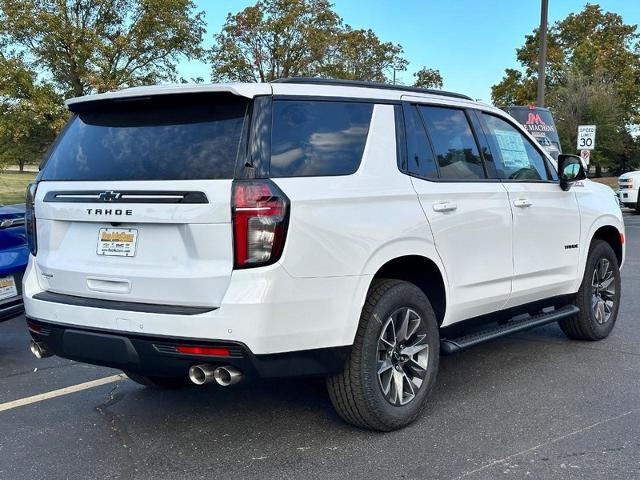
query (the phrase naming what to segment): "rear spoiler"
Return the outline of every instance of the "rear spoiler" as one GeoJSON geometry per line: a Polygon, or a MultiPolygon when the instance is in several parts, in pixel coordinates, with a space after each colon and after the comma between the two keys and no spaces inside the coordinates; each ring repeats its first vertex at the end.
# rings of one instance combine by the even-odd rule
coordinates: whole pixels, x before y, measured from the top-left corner
{"type": "Polygon", "coordinates": [[[65,101],[65,104],[69,110],[76,112],[82,110],[90,104],[114,101],[140,100],[159,96],[187,94],[210,93],[228,93],[247,98],[253,98],[259,95],[268,95],[272,94],[272,89],[270,84],[266,83],[229,83],[225,84],[177,84],[150,86],[129,88],[117,91],[71,98],[65,101]]]}

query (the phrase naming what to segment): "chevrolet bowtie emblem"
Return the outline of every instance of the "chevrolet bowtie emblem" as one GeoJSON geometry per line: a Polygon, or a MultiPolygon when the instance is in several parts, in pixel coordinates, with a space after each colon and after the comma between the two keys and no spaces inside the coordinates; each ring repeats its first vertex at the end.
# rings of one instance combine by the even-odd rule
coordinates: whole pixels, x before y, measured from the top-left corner
{"type": "Polygon", "coordinates": [[[105,202],[111,202],[120,198],[122,193],[110,191],[106,191],[101,193],[100,193],[98,197],[99,200],[105,202]]]}

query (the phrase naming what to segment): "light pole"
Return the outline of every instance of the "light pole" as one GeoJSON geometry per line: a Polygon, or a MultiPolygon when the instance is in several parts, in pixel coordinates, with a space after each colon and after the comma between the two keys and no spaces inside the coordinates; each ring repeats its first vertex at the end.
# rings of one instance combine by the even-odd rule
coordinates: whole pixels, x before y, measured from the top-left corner
{"type": "Polygon", "coordinates": [[[538,82],[537,85],[537,107],[544,107],[545,84],[546,70],[547,31],[548,4],[548,0],[541,0],[541,16],[539,32],[538,82]]]}

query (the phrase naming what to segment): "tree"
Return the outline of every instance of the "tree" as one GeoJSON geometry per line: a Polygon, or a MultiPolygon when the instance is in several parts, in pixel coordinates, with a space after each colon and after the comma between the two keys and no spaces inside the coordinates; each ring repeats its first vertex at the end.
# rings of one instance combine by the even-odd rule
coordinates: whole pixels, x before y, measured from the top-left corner
{"type": "Polygon", "coordinates": [[[176,61],[183,55],[191,59],[201,54],[200,46],[204,30],[203,13],[195,13],[195,3],[190,0],[0,0],[0,32],[5,44],[25,53],[32,61],[32,66],[45,73],[64,96],[77,96],[135,85],[150,84],[165,80],[174,80],[176,76],[176,61]]]}
{"type": "Polygon", "coordinates": [[[220,32],[214,36],[214,45],[210,54],[212,66],[212,80],[219,81],[267,82],[278,78],[300,76],[317,76],[387,82],[389,71],[406,69],[407,61],[402,57],[403,51],[400,45],[381,41],[372,30],[354,29],[348,25],[332,10],[332,5],[326,0],[260,0],[255,4],[234,15],[229,14],[220,32]]]}
{"type": "Polygon", "coordinates": [[[418,87],[429,88],[434,88],[441,89],[443,86],[443,79],[438,69],[431,69],[424,67],[412,75],[416,78],[414,86],[418,87]]]}
{"type": "Polygon", "coordinates": [[[613,84],[608,77],[600,72],[596,72],[588,77],[576,69],[565,72],[555,89],[549,96],[548,100],[554,114],[563,150],[567,152],[576,150],[578,124],[594,124],[597,128],[597,137],[596,148],[592,153],[591,164],[596,166],[596,175],[599,177],[602,167],[615,167],[614,158],[619,158],[624,154],[625,148],[623,137],[625,131],[624,124],[624,113],[620,100],[613,84]]]}
{"type": "Polygon", "coordinates": [[[408,62],[401,56],[403,51],[401,46],[390,42],[381,42],[372,30],[353,29],[347,24],[334,38],[335,44],[332,54],[325,60],[326,64],[319,66],[317,73],[327,77],[354,80],[363,80],[379,82],[387,82],[391,79],[386,75],[391,71],[405,71],[408,62]]]}
{"type": "MultiPolygon", "coordinates": [[[[640,113],[640,90],[638,82],[640,75],[640,36],[636,32],[637,26],[624,24],[621,15],[609,12],[603,12],[599,5],[587,4],[579,14],[571,14],[551,27],[548,33],[546,80],[546,88],[549,93],[563,81],[564,73],[568,67],[587,76],[599,71],[611,82],[619,100],[627,121],[633,121],[640,113]]],[[[522,70],[508,69],[502,81],[492,87],[492,100],[497,105],[525,104],[535,101],[536,94],[538,47],[538,29],[526,36],[524,45],[517,49],[517,58],[522,66],[522,70]]]]}
{"type": "Polygon", "coordinates": [[[66,121],[67,112],[62,103],[62,99],[50,83],[38,81],[36,73],[26,65],[22,57],[18,56],[6,57],[0,53],[0,168],[7,165],[18,165],[21,172],[25,164],[40,158],[44,153],[66,121]]]}

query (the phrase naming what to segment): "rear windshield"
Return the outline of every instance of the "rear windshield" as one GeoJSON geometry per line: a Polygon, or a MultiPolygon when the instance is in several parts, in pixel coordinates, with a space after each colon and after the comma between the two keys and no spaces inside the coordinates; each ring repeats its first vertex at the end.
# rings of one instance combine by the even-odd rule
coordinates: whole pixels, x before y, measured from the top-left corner
{"type": "Polygon", "coordinates": [[[90,110],[77,113],[50,152],[42,171],[42,180],[148,180],[227,179],[233,178],[248,103],[246,99],[230,95],[212,95],[180,96],[96,105],[90,110]]]}

